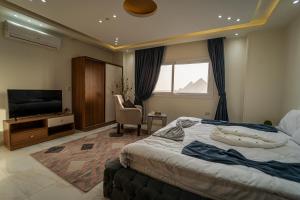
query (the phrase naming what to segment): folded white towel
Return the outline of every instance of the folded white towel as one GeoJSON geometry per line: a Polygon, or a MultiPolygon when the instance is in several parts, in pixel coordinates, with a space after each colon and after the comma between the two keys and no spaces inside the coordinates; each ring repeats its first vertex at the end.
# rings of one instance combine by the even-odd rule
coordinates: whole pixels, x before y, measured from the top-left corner
{"type": "Polygon", "coordinates": [[[219,126],[211,133],[210,137],[214,140],[233,146],[236,146],[252,148],[263,148],[267,149],[272,148],[276,148],[284,145],[288,142],[287,138],[275,133],[271,133],[262,131],[259,131],[243,127],[234,126],[230,127],[219,126]]]}

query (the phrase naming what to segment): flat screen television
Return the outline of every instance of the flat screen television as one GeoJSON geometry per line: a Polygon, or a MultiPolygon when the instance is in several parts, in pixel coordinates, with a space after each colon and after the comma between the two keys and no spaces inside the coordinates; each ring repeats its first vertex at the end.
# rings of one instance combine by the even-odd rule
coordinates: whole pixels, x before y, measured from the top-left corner
{"type": "Polygon", "coordinates": [[[59,113],[62,112],[62,90],[26,90],[10,89],[6,92],[8,93],[9,117],[10,118],[14,118],[28,116],[43,114],[59,113]]]}

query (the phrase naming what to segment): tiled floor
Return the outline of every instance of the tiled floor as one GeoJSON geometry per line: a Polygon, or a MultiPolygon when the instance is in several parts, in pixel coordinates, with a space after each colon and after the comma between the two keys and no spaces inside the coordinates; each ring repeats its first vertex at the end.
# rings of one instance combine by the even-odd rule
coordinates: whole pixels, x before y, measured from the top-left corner
{"type": "MultiPolygon", "coordinates": [[[[78,132],[70,136],[65,137],[50,141],[28,147],[13,151],[8,151],[2,144],[2,140],[0,143],[0,200],[104,200],[102,189],[102,182],[96,186],[89,192],[85,193],[76,188],[55,174],[31,157],[30,154],[47,148],[67,142],[89,135],[112,128],[114,125],[87,132],[78,132]]],[[[154,125],[152,130],[156,130],[161,127],[154,125]]],[[[141,128],[146,129],[145,124],[141,128]]]]}
{"type": "Polygon", "coordinates": [[[103,129],[94,130],[89,132],[79,132],[73,135],[61,138],[47,142],[28,147],[13,151],[8,151],[2,144],[0,147],[0,199],[3,200],[75,200],[101,200],[105,199],[102,194],[102,182],[87,193],[82,192],[55,174],[32,158],[30,154],[44,149],[82,137],[107,129],[112,127],[107,127],[103,129]]]}

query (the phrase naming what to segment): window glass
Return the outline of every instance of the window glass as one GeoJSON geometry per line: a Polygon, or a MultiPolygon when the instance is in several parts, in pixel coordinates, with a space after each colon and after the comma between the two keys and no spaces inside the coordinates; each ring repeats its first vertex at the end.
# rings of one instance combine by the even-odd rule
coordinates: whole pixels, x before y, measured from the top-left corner
{"type": "Polygon", "coordinates": [[[161,68],[158,80],[156,86],[154,90],[154,92],[171,92],[172,88],[172,65],[162,65],[161,68]]]}
{"type": "Polygon", "coordinates": [[[176,64],[174,67],[174,93],[207,93],[208,91],[208,83],[209,67],[209,63],[207,62],[205,63],[181,64],[176,64]]]}

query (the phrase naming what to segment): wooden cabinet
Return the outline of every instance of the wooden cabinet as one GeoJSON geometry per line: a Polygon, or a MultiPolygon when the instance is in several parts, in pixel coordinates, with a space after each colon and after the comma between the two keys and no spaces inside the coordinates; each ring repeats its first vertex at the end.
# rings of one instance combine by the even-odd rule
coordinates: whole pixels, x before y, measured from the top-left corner
{"type": "Polygon", "coordinates": [[[18,120],[12,119],[3,121],[4,129],[4,144],[8,149],[13,150],[46,141],[72,134],[74,133],[74,118],[73,114],[58,114],[56,115],[45,115],[20,118],[18,120]]]}
{"type": "Polygon", "coordinates": [[[75,116],[75,125],[76,129],[83,130],[91,129],[99,127],[105,124],[105,62],[97,60],[92,58],[86,57],[78,57],[72,59],[72,102],[73,112],[75,116]]]}

